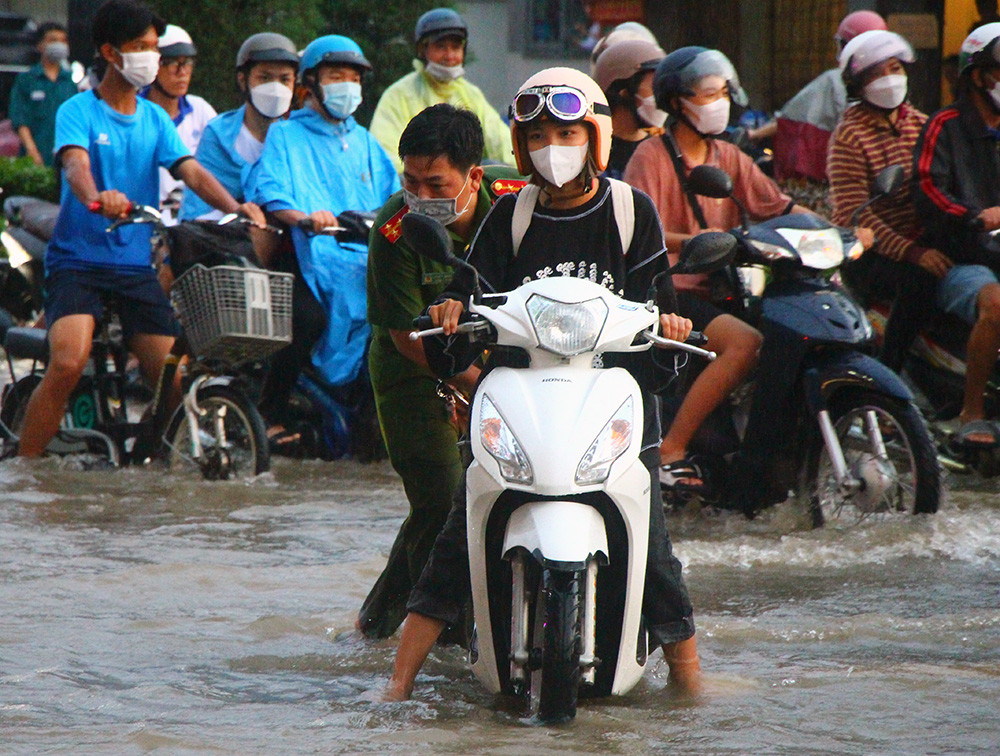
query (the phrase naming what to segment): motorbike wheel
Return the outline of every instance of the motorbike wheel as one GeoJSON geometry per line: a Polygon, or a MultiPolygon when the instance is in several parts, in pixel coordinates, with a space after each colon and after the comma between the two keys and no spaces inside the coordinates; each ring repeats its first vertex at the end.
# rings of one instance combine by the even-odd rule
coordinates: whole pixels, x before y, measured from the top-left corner
{"type": "Polygon", "coordinates": [[[4,427],[4,436],[9,432],[14,436],[19,435],[28,400],[34,390],[41,381],[41,376],[36,374],[30,374],[5,387],[0,402],[0,420],[4,427]]]}
{"type": "Polygon", "coordinates": [[[859,489],[846,491],[839,489],[827,449],[820,440],[812,463],[805,468],[816,472],[807,476],[807,489],[814,526],[820,526],[829,521],[858,522],[866,519],[937,512],[941,496],[941,470],[932,440],[924,420],[914,405],[876,392],[850,392],[838,398],[831,407],[831,418],[843,451],[848,470],[860,483],[859,489]],[[878,453],[869,431],[873,422],[878,426],[886,454],[878,453]]]}
{"type": "Polygon", "coordinates": [[[544,629],[541,659],[540,688],[538,698],[538,717],[542,722],[551,723],[570,720],[575,717],[580,675],[581,636],[580,627],[582,597],[581,586],[585,578],[585,572],[565,572],[546,569],[543,576],[544,608],[544,629]]]}
{"type": "Polygon", "coordinates": [[[179,407],[172,416],[163,440],[165,459],[172,470],[197,470],[208,480],[248,478],[269,471],[270,463],[265,424],[256,407],[239,391],[227,386],[208,386],[198,391],[197,404],[206,413],[198,418],[198,432],[203,452],[202,460],[193,459],[188,420],[183,406],[179,407]]]}

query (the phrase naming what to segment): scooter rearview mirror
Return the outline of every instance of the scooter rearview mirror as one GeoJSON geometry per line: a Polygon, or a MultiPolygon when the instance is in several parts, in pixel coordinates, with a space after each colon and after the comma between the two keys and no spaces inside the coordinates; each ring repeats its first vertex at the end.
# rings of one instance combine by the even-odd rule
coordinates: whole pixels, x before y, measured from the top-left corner
{"type": "Polygon", "coordinates": [[[737,239],[730,233],[717,231],[701,233],[684,242],[682,246],[678,263],[669,269],[668,273],[694,274],[709,273],[723,268],[732,263],[736,253],[737,239]]]}
{"type": "Polygon", "coordinates": [[[730,197],[733,191],[733,185],[731,177],[724,171],[714,166],[700,165],[692,169],[688,177],[689,186],[694,193],[708,197],[722,199],[730,197]]]}
{"type": "Polygon", "coordinates": [[[902,186],[904,179],[904,168],[900,165],[892,165],[882,170],[875,178],[872,195],[879,197],[887,196],[893,194],[902,186]]]}
{"type": "Polygon", "coordinates": [[[418,253],[432,260],[456,267],[461,261],[452,253],[452,241],[446,228],[438,221],[426,215],[415,212],[408,212],[401,220],[401,230],[402,236],[409,246],[418,253]]]}

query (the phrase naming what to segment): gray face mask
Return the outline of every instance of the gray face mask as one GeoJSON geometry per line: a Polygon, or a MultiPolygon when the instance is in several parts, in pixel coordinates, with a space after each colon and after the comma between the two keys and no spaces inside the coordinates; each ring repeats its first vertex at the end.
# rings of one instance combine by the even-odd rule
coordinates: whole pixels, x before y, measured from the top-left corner
{"type": "Polygon", "coordinates": [[[465,189],[471,176],[471,171],[462,188],[455,197],[447,198],[421,198],[404,188],[404,195],[406,203],[411,211],[428,216],[438,221],[443,225],[447,226],[459,219],[471,204],[473,196],[471,194],[465,206],[460,211],[457,206],[458,198],[465,189]]]}
{"type": "Polygon", "coordinates": [[[429,76],[438,81],[444,83],[457,79],[464,75],[464,68],[462,65],[452,66],[447,66],[435,62],[429,61],[425,63],[425,70],[429,76]]]}
{"type": "Polygon", "coordinates": [[[69,47],[67,43],[61,42],[52,42],[42,47],[42,55],[47,59],[54,62],[62,62],[68,59],[69,55],[69,47]]]}

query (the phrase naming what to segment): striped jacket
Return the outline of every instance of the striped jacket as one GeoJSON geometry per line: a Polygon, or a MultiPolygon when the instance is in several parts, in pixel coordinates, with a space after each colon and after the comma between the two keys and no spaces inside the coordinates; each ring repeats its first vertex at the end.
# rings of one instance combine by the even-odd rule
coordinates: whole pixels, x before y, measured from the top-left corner
{"type": "Polygon", "coordinates": [[[974,104],[963,98],[955,104],[939,110],[926,123],[917,146],[914,169],[916,176],[914,199],[918,214],[924,224],[928,244],[939,249],[958,263],[982,263],[1000,270],[1000,244],[976,228],[974,221],[984,208],[1000,206],[1000,154],[998,134],[988,129],[974,104]]]}
{"type": "Polygon", "coordinates": [[[916,243],[922,232],[910,190],[910,181],[914,149],[927,116],[907,103],[901,104],[894,124],[882,112],[861,102],[845,111],[831,138],[827,162],[833,223],[843,226],[850,225],[852,213],[868,200],[877,174],[889,166],[900,165],[905,168],[907,181],[894,195],[880,200],[861,213],[858,224],[873,229],[878,240],[877,251],[890,259],[915,263],[927,249],[916,243]]]}

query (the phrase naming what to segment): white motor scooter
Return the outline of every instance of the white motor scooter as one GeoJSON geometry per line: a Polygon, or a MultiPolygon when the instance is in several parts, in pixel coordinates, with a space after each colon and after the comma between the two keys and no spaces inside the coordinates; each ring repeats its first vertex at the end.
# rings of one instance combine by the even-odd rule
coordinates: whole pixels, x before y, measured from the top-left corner
{"type": "MultiPolygon", "coordinates": [[[[639,458],[644,423],[642,392],[631,374],[622,368],[598,369],[594,357],[603,353],[644,351],[654,343],[712,358],[715,354],[656,336],[660,313],[655,304],[626,301],[596,283],[572,277],[552,277],[526,283],[509,293],[484,297],[477,291],[459,330],[488,345],[519,348],[529,356],[528,368],[496,367],[488,373],[476,390],[470,420],[473,461],[467,472],[467,525],[476,636],[471,649],[472,670],[490,691],[522,695],[543,722],[573,718],[578,695],[625,694],[643,675],[648,650],[641,609],[646,568],[651,476],[639,458]]],[[[429,218],[412,213],[403,217],[403,234],[414,249],[441,262],[472,268],[452,255],[447,231],[429,218]]],[[[732,252],[735,245],[717,235],[701,245],[709,257],[732,252]]],[[[438,327],[411,334],[412,339],[442,333],[438,327]]]]}

